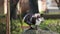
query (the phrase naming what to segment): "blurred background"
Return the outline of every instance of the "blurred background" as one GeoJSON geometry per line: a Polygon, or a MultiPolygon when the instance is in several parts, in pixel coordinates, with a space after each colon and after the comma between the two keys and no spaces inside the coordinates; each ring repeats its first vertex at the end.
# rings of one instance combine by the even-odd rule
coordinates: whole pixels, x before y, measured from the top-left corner
{"type": "MultiPolygon", "coordinates": [[[[47,30],[48,29],[50,31],[50,30],[54,32],[60,33],[60,0],[57,0],[57,3],[56,0],[46,0],[46,6],[47,6],[47,9],[46,12],[44,13],[44,18],[45,18],[45,20],[44,23],[40,24],[40,27],[42,30],[47,30]]],[[[12,30],[11,30],[12,33],[11,34],[20,34],[21,32],[23,32],[24,29],[29,28],[29,25],[26,24],[26,23],[22,22],[23,26],[21,25],[21,21],[22,19],[19,19],[19,18],[22,18],[20,14],[24,13],[24,11],[25,11],[31,7],[29,7],[29,1],[28,0],[22,0],[22,2],[20,1],[20,2],[18,2],[17,9],[18,11],[17,11],[17,15],[19,15],[19,18],[16,19],[16,20],[12,19],[12,25],[10,25],[12,27],[12,30]],[[21,11],[23,11],[21,12],[21,11]],[[20,3],[21,2],[21,3],[20,3]],[[23,30],[22,29],[23,29],[23,30]]],[[[8,8],[7,8],[7,4],[8,3],[7,0],[0,0],[0,34],[6,34],[6,31],[7,29],[6,29],[6,26],[7,24],[6,24],[7,10],[8,8]]]]}

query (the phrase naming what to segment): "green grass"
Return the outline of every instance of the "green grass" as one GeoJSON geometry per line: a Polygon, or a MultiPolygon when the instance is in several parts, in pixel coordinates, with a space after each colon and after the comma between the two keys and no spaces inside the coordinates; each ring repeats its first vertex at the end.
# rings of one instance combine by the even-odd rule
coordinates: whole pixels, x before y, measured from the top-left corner
{"type": "MultiPolygon", "coordinates": [[[[40,24],[40,28],[44,30],[46,30],[46,28],[51,31],[57,32],[60,33],[60,19],[45,19],[45,21],[44,22],[40,24]]],[[[29,26],[25,23],[23,23],[24,26],[29,26]]]]}
{"type": "Polygon", "coordinates": [[[41,24],[40,27],[42,29],[48,28],[50,30],[55,32],[59,32],[60,34],[60,19],[48,19],[44,21],[45,22],[41,24]]]}
{"type": "MultiPolygon", "coordinates": [[[[40,27],[42,29],[45,30],[46,28],[52,31],[60,33],[60,19],[45,19],[45,21],[43,23],[40,24],[40,27]]],[[[21,32],[23,32],[22,28],[21,28],[21,23],[20,20],[17,19],[17,20],[12,20],[12,25],[11,26],[12,26],[12,34],[20,34],[21,32]]],[[[2,28],[0,31],[2,30],[5,31],[5,28],[6,26],[3,26],[6,25],[6,23],[4,23],[5,21],[4,21],[4,18],[0,18],[0,26],[2,26],[2,27],[0,27],[0,28],[2,28]],[[1,25],[2,23],[3,25],[1,25]],[[2,27],[4,27],[3,29],[2,27]],[[3,20],[3,21],[2,20],[3,20]],[[4,21],[4,22],[3,21],[4,21]]],[[[27,24],[26,23],[22,22],[23,23],[23,26],[30,26],[27,24]]]]}

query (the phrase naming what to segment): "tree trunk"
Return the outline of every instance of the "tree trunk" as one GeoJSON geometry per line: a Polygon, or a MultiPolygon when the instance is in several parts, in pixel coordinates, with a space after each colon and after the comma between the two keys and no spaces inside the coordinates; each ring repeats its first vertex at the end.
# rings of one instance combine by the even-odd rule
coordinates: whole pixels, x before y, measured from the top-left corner
{"type": "Polygon", "coordinates": [[[56,2],[59,9],[60,9],[60,0],[55,0],[55,2],[56,2]]]}
{"type": "Polygon", "coordinates": [[[16,19],[17,17],[17,13],[16,8],[17,10],[17,4],[19,0],[10,0],[10,19],[16,19]]]}

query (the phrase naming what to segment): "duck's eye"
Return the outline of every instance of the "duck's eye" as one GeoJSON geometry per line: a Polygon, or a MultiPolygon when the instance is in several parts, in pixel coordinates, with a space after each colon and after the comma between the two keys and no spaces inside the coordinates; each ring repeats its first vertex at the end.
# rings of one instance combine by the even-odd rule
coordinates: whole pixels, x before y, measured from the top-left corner
{"type": "Polygon", "coordinates": [[[40,18],[40,16],[37,16],[37,18],[40,18]]]}

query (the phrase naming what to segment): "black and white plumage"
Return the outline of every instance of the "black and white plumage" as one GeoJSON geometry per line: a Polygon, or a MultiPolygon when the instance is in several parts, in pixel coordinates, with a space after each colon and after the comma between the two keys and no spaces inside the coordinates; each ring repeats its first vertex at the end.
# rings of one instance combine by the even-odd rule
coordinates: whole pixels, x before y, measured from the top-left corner
{"type": "Polygon", "coordinates": [[[27,14],[24,15],[23,21],[29,25],[31,28],[31,25],[35,25],[39,26],[42,21],[44,21],[43,14],[40,14],[38,8],[38,0],[29,0],[30,9],[27,14]]]}
{"type": "Polygon", "coordinates": [[[43,20],[44,22],[44,18],[42,17],[43,16],[38,13],[32,14],[30,13],[26,15],[25,16],[23,19],[23,21],[29,25],[29,26],[34,25],[35,25],[39,26],[40,24],[40,22],[41,24],[43,20]]]}

